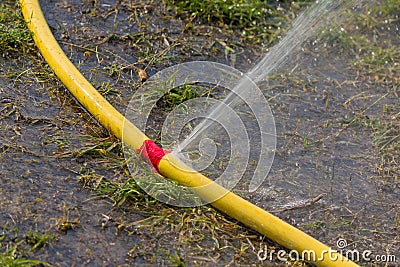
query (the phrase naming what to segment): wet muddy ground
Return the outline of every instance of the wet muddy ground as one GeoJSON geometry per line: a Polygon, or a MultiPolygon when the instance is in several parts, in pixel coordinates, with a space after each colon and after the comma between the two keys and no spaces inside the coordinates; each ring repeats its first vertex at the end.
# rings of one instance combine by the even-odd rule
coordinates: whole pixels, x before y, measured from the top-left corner
{"type": "MultiPolygon", "coordinates": [[[[27,51],[4,51],[0,61],[0,149],[1,175],[0,198],[1,253],[6,256],[16,244],[15,255],[48,263],[52,266],[107,266],[166,265],[170,266],[285,265],[274,257],[272,261],[258,261],[257,252],[267,244],[269,250],[282,248],[208,206],[196,208],[175,208],[153,200],[137,187],[128,172],[119,141],[100,126],[80,107],[50,70],[32,44],[28,42],[27,51]]],[[[246,188],[235,188],[236,192],[335,249],[340,238],[346,240],[348,249],[362,251],[371,250],[373,255],[396,256],[396,262],[360,262],[364,266],[396,266],[400,263],[399,216],[400,199],[399,164],[400,145],[399,64],[400,26],[398,1],[376,1],[362,8],[356,16],[306,44],[301,52],[292,57],[271,79],[260,84],[274,114],[278,138],[276,156],[267,180],[254,194],[246,193],[246,188]]],[[[244,41],[240,32],[185,17],[181,18],[165,2],[101,1],[41,1],[45,16],[57,40],[71,60],[103,95],[123,113],[132,95],[141,83],[138,70],[145,71],[149,77],[164,68],[178,63],[197,60],[217,61],[245,71],[258,62],[268,45],[244,41]]],[[[15,2],[0,1],[16,8],[15,2]]],[[[295,267],[305,263],[290,261],[295,267]]]]}

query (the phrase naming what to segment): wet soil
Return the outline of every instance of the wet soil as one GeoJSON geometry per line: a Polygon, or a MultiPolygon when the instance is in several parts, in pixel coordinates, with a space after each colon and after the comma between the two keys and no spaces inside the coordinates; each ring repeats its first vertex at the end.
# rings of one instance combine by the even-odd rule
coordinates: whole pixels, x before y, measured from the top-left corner
{"type": "MultiPolygon", "coordinates": [[[[106,157],[90,148],[101,142],[119,146],[119,142],[80,107],[46,65],[40,55],[34,53],[25,55],[10,55],[0,59],[1,126],[0,137],[1,184],[0,189],[0,226],[19,229],[20,234],[30,231],[55,234],[55,238],[49,245],[28,255],[56,266],[89,266],[208,265],[283,265],[280,261],[260,262],[257,258],[257,249],[267,243],[272,248],[279,247],[221,214],[217,217],[224,229],[197,228],[196,217],[187,216],[188,211],[149,201],[158,210],[174,209],[174,215],[156,215],[153,209],[144,206],[120,207],[107,198],[99,198],[84,187],[80,178],[84,175],[98,175],[114,181],[125,181],[129,179],[122,154],[118,152],[106,157]],[[184,236],[204,230],[204,239],[186,243],[184,236]],[[192,228],[176,229],[173,222],[193,218],[192,228]],[[154,227],[139,223],[155,217],[154,227]],[[218,231],[218,241],[214,237],[214,231],[218,231]]],[[[310,43],[283,67],[280,75],[260,84],[274,113],[278,137],[278,146],[274,162],[266,182],[255,193],[249,194],[244,187],[234,189],[241,195],[334,248],[338,239],[343,238],[349,243],[346,249],[371,250],[374,255],[396,255],[397,263],[391,262],[387,266],[395,266],[400,260],[399,220],[400,194],[398,150],[382,150],[376,142],[376,127],[392,120],[391,127],[399,127],[399,74],[371,74],[351,65],[359,55],[332,42],[326,46],[310,43]],[[382,151],[393,153],[391,162],[387,162],[382,151]],[[313,198],[321,195],[321,199],[312,203],[313,198]]],[[[195,22],[188,30],[188,21],[173,16],[173,11],[160,2],[104,1],[41,1],[45,16],[57,40],[71,60],[104,96],[123,114],[132,94],[141,83],[138,70],[144,70],[149,76],[166,67],[186,61],[203,60],[217,61],[246,71],[258,61],[263,53],[262,48],[244,44],[239,33],[195,22]],[[226,44],[234,47],[235,53],[227,53],[226,44]]],[[[399,19],[379,27],[363,29],[362,33],[373,41],[377,36],[389,47],[399,47],[399,19]]],[[[206,214],[211,221],[215,219],[207,207],[197,213],[206,214]]],[[[367,265],[386,266],[381,262],[363,264],[367,265]]],[[[350,25],[343,25],[351,33],[355,31],[350,25]]]]}

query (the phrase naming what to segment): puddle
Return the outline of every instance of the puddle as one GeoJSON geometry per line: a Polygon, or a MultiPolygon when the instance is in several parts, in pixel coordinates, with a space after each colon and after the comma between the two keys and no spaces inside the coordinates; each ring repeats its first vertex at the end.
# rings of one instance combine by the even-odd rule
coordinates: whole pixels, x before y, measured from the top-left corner
{"type": "MultiPolygon", "coordinates": [[[[370,250],[375,254],[395,255],[400,261],[399,218],[399,182],[382,180],[379,170],[381,156],[374,142],[374,131],[360,122],[349,124],[354,116],[363,111],[362,118],[381,118],[384,105],[399,109],[398,94],[398,82],[383,83],[349,69],[348,65],[353,55],[344,49],[319,47],[322,51],[317,51],[311,45],[285,68],[293,69],[293,74],[280,76],[260,85],[274,113],[278,137],[278,147],[273,165],[265,183],[254,193],[248,194],[245,186],[234,189],[241,195],[334,248],[339,238],[346,239],[349,249],[370,250]]],[[[123,220],[138,221],[148,218],[140,213],[115,208],[110,200],[92,199],[93,195],[83,188],[77,177],[83,174],[96,173],[114,180],[127,179],[122,169],[109,167],[103,158],[91,155],[79,157],[70,152],[87,147],[89,142],[81,136],[108,138],[108,134],[82,110],[54,77],[41,77],[31,57],[19,61],[0,58],[1,118],[0,146],[1,176],[0,199],[1,206],[0,225],[16,226],[21,232],[33,230],[57,232],[57,240],[34,255],[55,266],[84,266],[149,265],[154,255],[147,252],[162,251],[163,258],[175,251],[196,254],[177,241],[180,237],[171,228],[161,237],[145,229],[136,229],[130,233],[116,231],[123,220]],[[60,225],[67,219],[72,222],[71,229],[60,234],[60,225]],[[11,77],[4,74],[12,67],[17,74],[11,77]],[[30,67],[37,72],[33,75],[25,70],[30,67]],[[73,221],[80,221],[75,227],[73,221]]],[[[153,2],[133,8],[129,1],[96,1],[96,9],[92,1],[41,1],[44,13],[57,39],[66,53],[85,75],[117,109],[124,113],[126,105],[139,83],[137,69],[144,69],[149,76],[166,67],[185,61],[208,60],[224,63],[245,71],[262,55],[239,46],[243,51],[233,61],[224,54],[224,47],[202,33],[193,38],[190,32],[183,33],[184,24],[182,20],[162,18],[151,12],[157,8],[153,2]]],[[[372,32],[390,46],[399,47],[399,20],[372,32]]],[[[229,264],[236,253],[230,251],[215,260],[222,264],[229,264]]],[[[257,262],[256,253],[243,254],[244,262],[257,262]]],[[[231,34],[211,32],[222,39],[229,40],[231,34]]],[[[200,254],[196,261],[211,266],[215,263],[202,259],[200,254]]],[[[214,240],[204,239],[212,250],[214,240]]]]}

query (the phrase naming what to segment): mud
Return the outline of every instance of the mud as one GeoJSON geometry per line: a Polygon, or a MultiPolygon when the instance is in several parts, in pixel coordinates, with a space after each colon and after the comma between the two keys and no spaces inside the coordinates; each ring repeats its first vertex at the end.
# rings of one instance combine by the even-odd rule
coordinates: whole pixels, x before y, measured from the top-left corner
{"type": "MultiPolygon", "coordinates": [[[[1,204],[0,227],[18,228],[20,233],[35,231],[42,233],[54,233],[56,237],[49,245],[28,255],[56,266],[96,266],[177,265],[181,261],[189,265],[204,265],[267,264],[257,260],[258,247],[269,243],[250,230],[243,235],[256,247],[238,255],[241,243],[231,236],[227,237],[236,247],[218,251],[213,239],[207,237],[198,243],[210,248],[204,252],[192,243],[181,243],[179,233],[165,226],[160,228],[164,232],[154,233],[146,227],[125,226],[123,222],[139,222],[152,216],[138,209],[120,208],[107,198],[99,198],[84,187],[78,178],[86,174],[101,175],[115,181],[124,181],[130,177],[122,166],[123,156],[118,153],[109,158],[97,154],[80,153],[101,141],[118,142],[81,108],[43,62],[40,56],[34,54],[22,56],[16,55],[0,59],[0,118],[1,204]]],[[[387,177],[380,171],[383,155],[374,141],[376,131],[368,125],[372,120],[385,121],[387,116],[395,116],[394,123],[399,121],[399,76],[382,78],[381,74],[374,75],[352,68],[351,64],[358,55],[331,42],[327,46],[310,44],[305,46],[303,51],[282,68],[282,74],[260,85],[265,94],[274,113],[278,136],[278,146],[274,162],[267,180],[261,188],[252,194],[247,193],[245,185],[235,191],[335,249],[339,238],[345,239],[349,245],[345,249],[371,250],[374,255],[396,255],[397,263],[387,263],[394,267],[400,261],[399,218],[399,205],[398,155],[393,155],[394,167],[387,177]],[[322,194],[322,198],[315,202],[309,201],[322,194]]],[[[192,31],[186,29],[187,21],[172,16],[173,12],[158,2],[106,1],[41,1],[45,16],[56,38],[71,60],[105,97],[123,114],[131,96],[141,83],[138,70],[144,70],[149,76],[166,67],[186,61],[203,60],[217,61],[247,71],[262,55],[262,48],[242,44],[239,33],[225,32],[215,27],[201,25],[192,31]],[[226,43],[235,43],[235,53],[226,53],[226,43]]],[[[371,40],[378,36],[388,46],[399,47],[399,18],[386,25],[363,31],[371,40]]],[[[356,31],[349,25],[343,25],[350,32],[356,31]]],[[[158,202],[160,210],[170,208],[158,202]]],[[[186,212],[176,208],[178,214],[186,212]]],[[[377,261],[376,266],[385,266],[377,261]]],[[[275,261],[269,264],[283,264],[275,261]]]]}

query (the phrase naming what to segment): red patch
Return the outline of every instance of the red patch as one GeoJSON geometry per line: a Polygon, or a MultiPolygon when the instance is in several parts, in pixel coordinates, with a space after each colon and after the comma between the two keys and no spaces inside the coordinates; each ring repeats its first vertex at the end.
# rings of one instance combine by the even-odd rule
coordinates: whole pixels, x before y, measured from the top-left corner
{"type": "Polygon", "coordinates": [[[140,153],[143,159],[144,159],[149,163],[151,164],[155,172],[159,173],[159,171],[158,167],[161,160],[165,155],[171,153],[170,151],[162,149],[162,148],[157,145],[154,141],[150,140],[145,140],[139,149],[136,149],[136,153],[140,153]]]}

